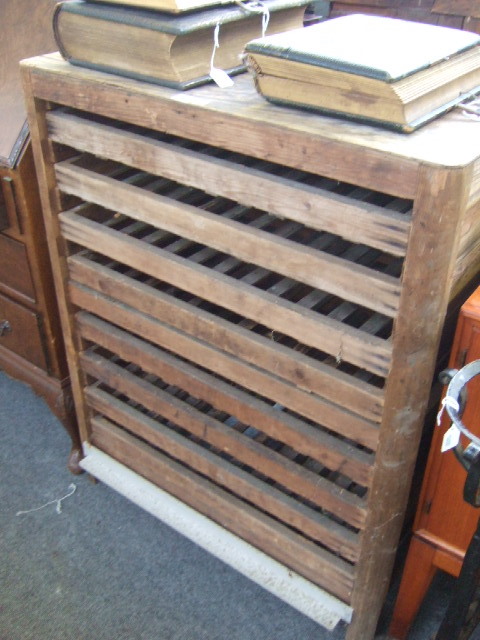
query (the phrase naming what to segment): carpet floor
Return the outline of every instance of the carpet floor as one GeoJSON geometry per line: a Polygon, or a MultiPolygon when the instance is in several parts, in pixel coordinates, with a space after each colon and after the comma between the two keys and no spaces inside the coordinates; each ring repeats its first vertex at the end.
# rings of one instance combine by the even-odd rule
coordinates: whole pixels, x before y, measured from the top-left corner
{"type": "MultiPolygon", "coordinates": [[[[203,550],[102,483],[96,483],[86,474],[75,476],[65,469],[71,441],[45,403],[25,385],[0,372],[0,640],[342,640],[346,629],[340,624],[333,632],[329,632],[203,550]]],[[[441,620],[454,582],[449,576],[438,574],[410,633],[409,640],[430,640],[441,620]]],[[[393,587],[385,606],[379,633],[384,633],[395,592],[393,587]]]]}

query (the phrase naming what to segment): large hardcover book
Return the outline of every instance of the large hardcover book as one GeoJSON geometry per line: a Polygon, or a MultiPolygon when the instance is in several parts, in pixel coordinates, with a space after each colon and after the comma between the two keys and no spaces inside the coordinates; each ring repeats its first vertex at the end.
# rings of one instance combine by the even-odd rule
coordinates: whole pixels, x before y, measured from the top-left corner
{"type": "Polygon", "coordinates": [[[256,39],[246,45],[247,58],[258,91],[270,101],[307,108],[411,131],[480,90],[480,35],[456,29],[369,15],[353,14],[289,32],[256,39]]]}
{"type": "Polygon", "coordinates": [[[246,42],[262,35],[262,25],[266,8],[269,16],[266,34],[273,34],[301,27],[307,0],[264,0],[261,5],[255,2],[217,7],[178,15],[126,6],[94,3],[81,0],[71,0],[58,3],[53,20],[53,26],[56,43],[63,57],[73,64],[182,89],[189,88],[208,81],[214,52],[214,66],[232,74],[246,70],[242,55],[246,42]],[[218,45],[215,49],[215,29],[219,24],[218,45]]]}

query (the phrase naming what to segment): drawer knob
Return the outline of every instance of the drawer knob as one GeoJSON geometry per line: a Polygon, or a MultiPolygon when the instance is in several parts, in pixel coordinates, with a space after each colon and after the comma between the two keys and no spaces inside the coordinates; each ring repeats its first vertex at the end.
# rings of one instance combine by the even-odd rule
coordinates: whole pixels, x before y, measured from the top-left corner
{"type": "Polygon", "coordinates": [[[2,320],[4,321],[0,321],[0,337],[4,336],[5,335],[10,332],[11,332],[12,328],[8,320],[2,320]]]}

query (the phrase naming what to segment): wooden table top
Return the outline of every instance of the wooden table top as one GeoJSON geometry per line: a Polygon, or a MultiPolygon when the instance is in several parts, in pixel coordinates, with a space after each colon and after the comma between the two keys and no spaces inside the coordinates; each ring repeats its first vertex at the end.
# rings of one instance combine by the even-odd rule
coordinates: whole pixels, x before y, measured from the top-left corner
{"type": "Polygon", "coordinates": [[[247,73],[235,77],[233,88],[221,89],[211,83],[185,92],[74,66],[63,60],[59,54],[48,54],[22,61],[23,70],[29,74],[35,96],[159,130],[164,130],[243,153],[248,153],[280,163],[291,164],[299,168],[374,188],[377,181],[379,188],[404,197],[413,197],[416,191],[418,167],[423,164],[448,168],[461,168],[477,161],[473,172],[480,175],[480,119],[466,114],[457,108],[410,134],[401,133],[296,109],[270,104],[256,92],[251,75],[247,73]],[[162,109],[168,103],[169,110],[162,109]]]}

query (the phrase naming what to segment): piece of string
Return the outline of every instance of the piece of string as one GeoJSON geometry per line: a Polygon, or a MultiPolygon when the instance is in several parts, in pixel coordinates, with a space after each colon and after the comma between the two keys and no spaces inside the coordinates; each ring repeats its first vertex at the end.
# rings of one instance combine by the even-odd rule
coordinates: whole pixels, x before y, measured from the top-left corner
{"type": "Polygon", "coordinates": [[[342,364],[343,358],[343,335],[341,335],[340,338],[340,342],[338,350],[338,352],[335,357],[336,363],[338,365],[342,364]]]}
{"type": "MultiPolygon", "coordinates": [[[[220,23],[218,22],[215,27],[214,32],[214,40],[210,63],[210,76],[219,87],[226,88],[233,85],[233,81],[227,73],[223,70],[215,67],[214,63],[216,51],[219,47],[219,39],[220,23]]],[[[270,13],[268,8],[260,0],[256,0],[247,3],[242,0],[235,0],[236,4],[249,13],[258,14],[261,10],[262,14],[262,37],[265,36],[268,26],[270,18],[270,13]]]]}
{"type": "Polygon", "coordinates": [[[441,404],[441,408],[437,416],[437,426],[439,426],[441,422],[442,416],[446,406],[453,408],[457,412],[461,409],[457,400],[451,396],[446,395],[442,400],[441,404]]]}
{"type": "Polygon", "coordinates": [[[242,0],[235,0],[235,3],[243,9],[251,13],[257,13],[262,12],[262,36],[263,38],[266,34],[270,18],[270,13],[268,7],[260,0],[254,0],[251,2],[245,2],[242,0]]]}
{"type": "Polygon", "coordinates": [[[219,35],[220,23],[217,23],[215,27],[214,34],[214,41],[210,64],[210,70],[214,69],[214,61],[216,50],[219,46],[219,35]]]}
{"type": "Polygon", "coordinates": [[[214,43],[211,57],[210,66],[210,76],[214,81],[220,88],[226,88],[231,86],[234,84],[230,76],[222,69],[214,67],[214,60],[216,51],[219,46],[219,37],[220,23],[217,23],[214,32],[214,43]]]}
{"type": "Polygon", "coordinates": [[[52,504],[56,504],[56,511],[59,515],[62,511],[61,506],[61,502],[72,495],[76,490],[76,485],[72,483],[69,486],[69,491],[66,495],[61,498],[52,500],[44,504],[39,507],[24,511],[17,511],[16,516],[27,514],[40,510],[52,504]]]}
{"type": "Polygon", "coordinates": [[[461,110],[463,115],[468,118],[473,120],[480,121],[480,99],[477,98],[469,102],[459,103],[456,107],[461,110]]]}

